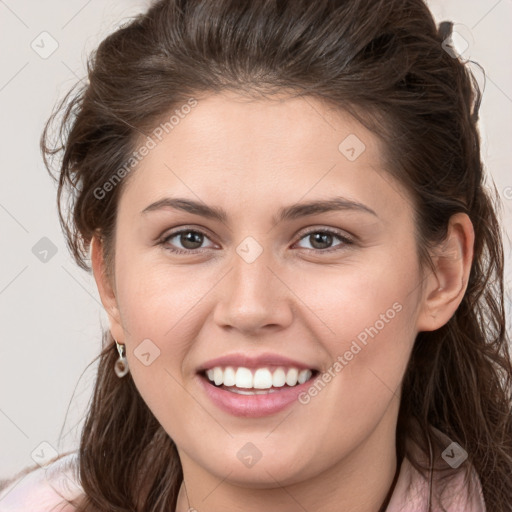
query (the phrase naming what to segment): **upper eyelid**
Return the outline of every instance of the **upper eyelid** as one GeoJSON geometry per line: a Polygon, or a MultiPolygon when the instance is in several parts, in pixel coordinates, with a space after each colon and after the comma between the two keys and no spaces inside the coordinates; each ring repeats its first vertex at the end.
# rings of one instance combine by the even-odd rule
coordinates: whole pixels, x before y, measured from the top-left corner
{"type": "Polygon", "coordinates": [[[178,235],[185,232],[192,232],[201,234],[207,237],[211,240],[212,237],[210,236],[205,228],[198,228],[187,227],[183,228],[180,228],[175,231],[173,230],[169,231],[171,232],[165,233],[159,237],[159,241],[164,241],[170,238],[173,238],[178,235]]]}

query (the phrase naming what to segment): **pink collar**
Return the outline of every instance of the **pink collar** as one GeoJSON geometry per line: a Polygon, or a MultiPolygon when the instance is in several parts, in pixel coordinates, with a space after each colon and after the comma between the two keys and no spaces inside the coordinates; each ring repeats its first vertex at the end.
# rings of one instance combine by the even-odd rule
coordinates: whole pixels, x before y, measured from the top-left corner
{"type": "MultiPolygon", "coordinates": [[[[441,456],[441,452],[451,445],[451,441],[447,436],[437,429],[433,428],[439,442],[440,450],[434,453],[435,466],[436,470],[432,472],[432,482],[429,484],[429,478],[417,470],[408,458],[404,458],[401,464],[398,478],[386,512],[486,512],[486,508],[479,478],[474,468],[467,460],[456,468],[450,467],[441,456]],[[468,477],[466,482],[465,476],[467,470],[468,477]]],[[[409,449],[414,455],[415,460],[428,467],[428,460],[422,451],[415,444],[408,442],[409,449]]]]}

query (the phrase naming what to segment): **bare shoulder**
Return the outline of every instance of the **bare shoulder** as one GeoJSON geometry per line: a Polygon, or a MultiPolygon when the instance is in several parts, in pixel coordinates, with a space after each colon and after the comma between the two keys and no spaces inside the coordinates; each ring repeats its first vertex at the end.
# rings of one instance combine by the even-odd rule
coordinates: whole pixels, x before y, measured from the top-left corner
{"type": "Polygon", "coordinates": [[[83,491],[79,483],[78,472],[78,452],[72,452],[63,456],[44,467],[30,468],[23,470],[12,479],[6,482],[0,488],[0,512],[75,512],[75,507],[69,502],[83,496],[83,491]]]}

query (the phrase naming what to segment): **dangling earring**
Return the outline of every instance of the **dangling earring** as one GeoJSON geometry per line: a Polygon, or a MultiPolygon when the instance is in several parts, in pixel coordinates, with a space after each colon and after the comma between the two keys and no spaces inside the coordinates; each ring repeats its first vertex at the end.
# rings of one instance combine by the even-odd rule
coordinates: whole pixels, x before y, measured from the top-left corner
{"type": "Polygon", "coordinates": [[[121,344],[114,340],[116,344],[119,355],[119,359],[116,362],[114,368],[116,375],[120,378],[124,377],[129,371],[127,360],[124,354],[125,349],[125,345],[121,344]]]}

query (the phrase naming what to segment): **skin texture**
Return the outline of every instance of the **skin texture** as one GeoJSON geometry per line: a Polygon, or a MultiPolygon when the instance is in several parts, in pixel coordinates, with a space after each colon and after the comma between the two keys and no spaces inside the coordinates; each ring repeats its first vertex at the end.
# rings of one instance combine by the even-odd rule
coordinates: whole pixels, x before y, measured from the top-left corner
{"type": "Polygon", "coordinates": [[[184,472],[187,495],[180,491],[177,510],[264,511],[292,512],[297,510],[375,512],[385,499],[397,469],[395,434],[401,382],[417,332],[440,328],[450,319],[464,296],[472,257],[473,229],[465,213],[452,216],[447,241],[433,253],[436,273],[420,268],[417,256],[412,205],[406,191],[383,170],[380,141],[352,118],[312,98],[247,99],[230,92],[207,96],[141,161],[120,197],[115,242],[115,283],[107,280],[100,242],[93,238],[91,254],[95,279],[116,341],[126,344],[130,372],[143,399],[177,445],[184,472]],[[305,405],[297,402],[279,413],[259,418],[236,417],[220,409],[203,393],[195,370],[206,361],[227,354],[268,352],[294,358],[326,372],[349,349],[353,341],[398,302],[400,309],[330,382],[305,405]],[[341,195],[370,207],[377,215],[354,210],[333,211],[275,223],[273,218],[283,206],[341,195]],[[226,223],[169,208],[142,214],[144,207],[165,197],[183,197],[225,209],[229,217],[226,223]],[[349,134],[355,134],[367,148],[352,162],[337,148],[349,134]],[[250,264],[235,250],[250,235],[264,251],[250,264]],[[161,245],[159,240],[182,227],[205,233],[196,245],[186,245],[178,234],[161,245]],[[148,367],[133,352],[147,338],[161,351],[148,367]],[[263,454],[253,467],[243,465],[236,454],[249,441],[263,454]],[[331,229],[354,240],[350,245],[335,237],[322,245],[309,235],[331,229]],[[189,254],[171,254],[169,247],[193,251],[189,254]]]}

